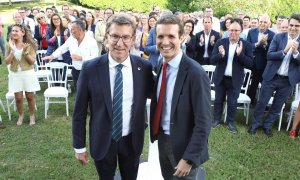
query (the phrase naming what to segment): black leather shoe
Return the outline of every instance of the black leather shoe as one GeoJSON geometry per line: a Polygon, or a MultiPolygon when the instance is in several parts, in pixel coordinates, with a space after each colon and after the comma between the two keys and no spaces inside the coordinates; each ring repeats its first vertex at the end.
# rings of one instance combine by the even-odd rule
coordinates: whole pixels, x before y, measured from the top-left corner
{"type": "Polygon", "coordinates": [[[257,129],[251,126],[248,130],[248,133],[251,134],[255,134],[257,129]]]}
{"type": "Polygon", "coordinates": [[[263,128],[263,130],[266,136],[268,137],[272,137],[273,135],[271,129],[263,128]]]}
{"type": "Polygon", "coordinates": [[[233,133],[237,133],[237,129],[234,125],[233,123],[227,123],[227,128],[233,133]]]}
{"type": "Polygon", "coordinates": [[[221,121],[214,121],[212,124],[212,128],[215,128],[221,124],[221,121]]]}

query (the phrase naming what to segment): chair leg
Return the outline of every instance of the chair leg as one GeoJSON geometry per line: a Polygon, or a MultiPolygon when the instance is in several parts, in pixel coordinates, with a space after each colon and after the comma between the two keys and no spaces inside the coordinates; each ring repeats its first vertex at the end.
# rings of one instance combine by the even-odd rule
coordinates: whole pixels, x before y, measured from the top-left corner
{"type": "Polygon", "coordinates": [[[294,112],[291,106],[290,114],[288,118],[288,124],[286,130],[287,131],[288,131],[290,126],[293,115],[294,112]]]}
{"type": "Polygon", "coordinates": [[[0,104],[4,112],[6,112],[5,108],[2,101],[1,100],[0,98],[0,104]]]}
{"type": "Polygon", "coordinates": [[[246,119],[246,125],[248,125],[248,120],[250,107],[250,104],[245,105],[247,106],[246,119]]]}
{"type": "Polygon", "coordinates": [[[279,122],[278,131],[282,130],[281,129],[281,126],[283,113],[283,106],[280,113],[279,122]]]}
{"type": "Polygon", "coordinates": [[[10,104],[9,99],[7,99],[7,103],[8,115],[10,121],[11,121],[11,117],[10,104]]]}
{"type": "Polygon", "coordinates": [[[66,110],[67,116],[69,116],[69,112],[68,103],[68,98],[66,98],[66,110]]]}
{"type": "Polygon", "coordinates": [[[45,120],[47,117],[47,106],[48,102],[47,97],[45,97],[45,120]]]}

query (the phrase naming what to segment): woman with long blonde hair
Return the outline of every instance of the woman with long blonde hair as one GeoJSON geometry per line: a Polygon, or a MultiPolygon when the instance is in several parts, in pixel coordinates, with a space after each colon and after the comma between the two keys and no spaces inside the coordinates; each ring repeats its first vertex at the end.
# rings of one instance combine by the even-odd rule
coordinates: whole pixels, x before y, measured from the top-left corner
{"type": "Polygon", "coordinates": [[[40,90],[40,86],[34,70],[34,64],[36,59],[36,55],[37,45],[32,37],[30,30],[26,27],[20,24],[16,24],[12,26],[11,35],[8,42],[6,46],[6,50],[5,57],[6,64],[10,65],[9,70],[10,70],[9,79],[9,91],[14,92],[16,104],[19,115],[17,125],[22,125],[24,117],[23,104],[23,91],[25,91],[25,95],[27,100],[29,109],[30,119],[29,125],[31,126],[35,124],[35,107],[34,92],[40,90]]]}

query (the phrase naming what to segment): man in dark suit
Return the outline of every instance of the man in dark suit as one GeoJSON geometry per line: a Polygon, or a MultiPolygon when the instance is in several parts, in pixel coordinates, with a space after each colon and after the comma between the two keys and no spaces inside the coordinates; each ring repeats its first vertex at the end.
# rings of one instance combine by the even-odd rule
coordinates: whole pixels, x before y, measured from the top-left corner
{"type": "Polygon", "coordinates": [[[78,82],[78,87],[72,123],[73,141],[73,145],[76,157],[82,164],[88,164],[88,159],[86,149],[86,123],[87,109],[90,109],[89,133],[90,135],[90,149],[91,155],[95,162],[96,168],[100,178],[106,180],[113,180],[117,164],[119,164],[119,168],[122,179],[127,179],[131,180],[136,179],[139,165],[139,158],[142,151],[144,139],[145,119],[145,107],[147,97],[151,97],[153,82],[152,68],[151,64],[137,56],[129,55],[129,50],[135,41],[135,22],[126,14],[112,16],[106,24],[106,37],[109,48],[109,53],[84,63],[80,75],[78,82]]]}
{"type": "Polygon", "coordinates": [[[259,83],[262,81],[262,75],[264,70],[267,63],[267,53],[272,40],[275,34],[274,32],[268,29],[268,24],[270,20],[269,16],[265,15],[264,15],[259,18],[259,27],[254,29],[250,30],[247,37],[247,41],[250,42],[253,49],[254,60],[254,64],[252,68],[252,76],[251,85],[249,89],[249,96],[251,99],[251,104],[254,105],[256,104],[256,94],[259,83]]]}
{"type": "Polygon", "coordinates": [[[289,28],[287,33],[280,33],[275,35],[271,43],[267,56],[268,63],[263,74],[263,79],[261,91],[259,100],[255,108],[254,113],[254,117],[252,123],[252,125],[248,131],[250,134],[254,134],[258,128],[266,106],[272,95],[276,91],[274,96],[273,103],[269,111],[269,113],[263,125],[263,129],[265,134],[269,137],[273,136],[272,135],[271,127],[274,122],[276,117],[278,116],[283,105],[292,91],[294,85],[300,81],[300,72],[299,68],[300,64],[300,56],[299,54],[300,48],[299,44],[300,40],[299,33],[300,35],[300,14],[293,14],[289,20],[289,28]]]}
{"type": "Polygon", "coordinates": [[[237,100],[243,83],[244,77],[244,68],[249,68],[253,65],[253,61],[252,48],[250,43],[239,38],[240,34],[242,30],[242,23],[240,19],[233,19],[228,31],[229,31],[229,38],[225,38],[218,41],[215,46],[213,50],[211,58],[210,57],[211,64],[216,65],[215,72],[213,76],[213,81],[215,85],[215,92],[214,115],[215,120],[212,127],[215,128],[221,123],[221,119],[223,108],[223,103],[226,99],[227,103],[227,115],[226,120],[228,129],[233,133],[237,133],[237,130],[233,123],[236,111],[237,105],[237,100]]]}
{"type": "Polygon", "coordinates": [[[150,116],[150,134],[152,143],[158,139],[159,156],[162,174],[165,179],[172,179],[178,177],[185,179],[194,179],[197,177],[198,167],[208,160],[208,138],[210,131],[211,122],[210,117],[210,81],[206,73],[201,66],[181,51],[181,44],[183,32],[183,24],[177,16],[173,15],[164,15],[156,22],[156,38],[157,46],[163,58],[163,66],[159,71],[151,103],[150,116]]]}
{"type": "Polygon", "coordinates": [[[205,65],[210,64],[209,59],[210,57],[216,41],[220,39],[219,33],[217,31],[213,30],[212,29],[212,17],[207,16],[203,18],[203,22],[204,30],[196,34],[196,55],[195,60],[201,64],[201,65],[205,65]]]}

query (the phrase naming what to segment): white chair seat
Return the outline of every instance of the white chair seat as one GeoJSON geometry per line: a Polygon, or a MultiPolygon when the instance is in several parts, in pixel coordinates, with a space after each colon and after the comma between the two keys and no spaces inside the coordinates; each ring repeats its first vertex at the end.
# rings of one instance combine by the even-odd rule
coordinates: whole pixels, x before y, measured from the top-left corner
{"type": "Polygon", "coordinates": [[[238,99],[238,103],[251,103],[251,100],[249,96],[243,93],[240,93],[238,99]]]}
{"type": "Polygon", "coordinates": [[[51,88],[47,88],[44,93],[44,96],[47,97],[68,97],[68,90],[64,87],[49,87],[51,88]]]}

